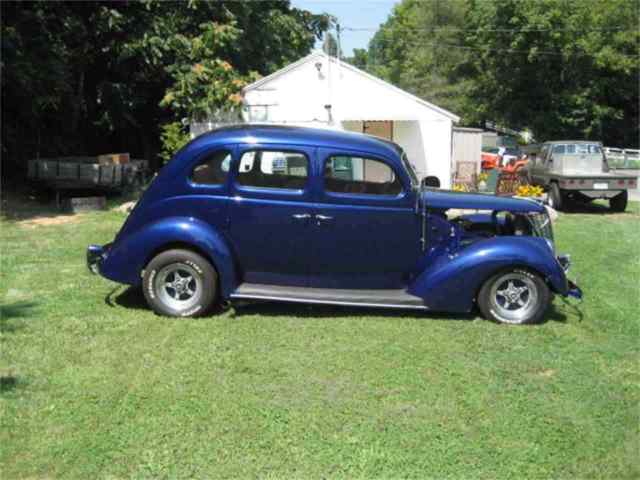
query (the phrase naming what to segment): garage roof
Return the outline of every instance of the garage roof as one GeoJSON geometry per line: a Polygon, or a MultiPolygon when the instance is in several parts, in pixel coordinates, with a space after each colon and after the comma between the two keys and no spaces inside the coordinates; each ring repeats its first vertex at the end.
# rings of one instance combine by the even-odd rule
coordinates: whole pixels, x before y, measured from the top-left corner
{"type": "MultiPolygon", "coordinates": [[[[339,64],[341,68],[356,74],[364,80],[368,82],[375,82],[376,85],[382,86],[394,94],[399,95],[416,103],[416,104],[446,117],[457,123],[461,119],[457,115],[422,99],[399,88],[356,67],[348,63],[341,61],[339,64]]],[[[332,65],[338,65],[337,58],[329,56],[322,51],[314,51],[313,53],[249,85],[242,90],[245,93],[264,87],[272,81],[291,72],[300,68],[308,63],[320,61],[324,62],[331,61],[332,65]]]]}

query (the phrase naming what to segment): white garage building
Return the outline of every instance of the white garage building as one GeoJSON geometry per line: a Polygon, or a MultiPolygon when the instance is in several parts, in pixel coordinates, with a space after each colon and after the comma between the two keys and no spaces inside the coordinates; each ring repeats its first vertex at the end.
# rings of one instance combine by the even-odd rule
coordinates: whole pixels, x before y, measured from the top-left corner
{"type": "Polygon", "coordinates": [[[443,188],[450,188],[453,170],[452,159],[452,126],[460,120],[458,116],[419,98],[334,57],[330,57],[321,51],[316,51],[296,62],[243,88],[243,120],[252,123],[275,123],[329,128],[366,133],[390,139],[402,146],[421,177],[432,175],[438,176],[443,188]]]}

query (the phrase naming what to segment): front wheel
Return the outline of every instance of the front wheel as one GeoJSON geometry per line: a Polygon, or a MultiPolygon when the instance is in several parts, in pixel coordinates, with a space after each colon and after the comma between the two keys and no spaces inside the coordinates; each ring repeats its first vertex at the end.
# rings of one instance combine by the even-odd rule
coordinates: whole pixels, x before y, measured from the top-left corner
{"type": "Polygon", "coordinates": [[[542,319],[551,302],[552,295],[546,283],[537,274],[521,269],[515,269],[501,272],[488,279],[480,290],[477,301],[480,309],[485,318],[501,323],[512,324],[522,324],[539,323],[542,319]]]}
{"type": "Polygon", "coordinates": [[[154,257],[146,267],[143,279],[143,289],[145,297],[150,307],[159,315],[178,317],[194,317],[206,313],[213,305],[217,297],[217,275],[215,269],[205,258],[192,251],[180,249],[176,249],[163,252],[154,257]]]}
{"type": "Polygon", "coordinates": [[[624,212],[626,209],[628,201],[628,192],[625,190],[619,194],[609,200],[610,208],[612,211],[619,212],[624,212]]]}

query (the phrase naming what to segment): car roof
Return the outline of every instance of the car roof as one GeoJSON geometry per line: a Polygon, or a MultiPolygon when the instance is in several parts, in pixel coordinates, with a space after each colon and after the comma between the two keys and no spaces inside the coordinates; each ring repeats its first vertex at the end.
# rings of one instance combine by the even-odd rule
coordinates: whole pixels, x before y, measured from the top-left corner
{"type": "Polygon", "coordinates": [[[245,144],[249,143],[262,144],[281,144],[333,148],[341,148],[361,151],[393,158],[400,154],[401,150],[399,146],[392,142],[366,134],[329,129],[265,124],[239,124],[224,127],[202,134],[190,143],[195,147],[200,148],[204,146],[220,144],[245,144]]]}

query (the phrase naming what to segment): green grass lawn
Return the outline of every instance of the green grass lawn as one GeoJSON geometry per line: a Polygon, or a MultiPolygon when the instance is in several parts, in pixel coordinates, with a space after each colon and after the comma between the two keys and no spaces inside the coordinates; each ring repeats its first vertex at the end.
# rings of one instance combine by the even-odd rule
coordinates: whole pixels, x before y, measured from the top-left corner
{"type": "Polygon", "coordinates": [[[562,214],[555,227],[558,251],[572,253],[572,277],[577,276],[587,298],[580,306],[557,299],[546,324],[511,328],[471,317],[277,304],[246,305],[209,318],[186,320],[157,317],[146,308],[141,294],[87,273],[85,265],[85,245],[110,241],[125,217],[115,212],[85,214],[68,223],[38,225],[6,219],[0,224],[1,388],[0,472],[3,479],[48,477],[71,478],[255,477],[268,478],[472,478],[639,478],[640,211],[636,203],[624,214],[607,214],[596,208],[587,212],[562,214]]]}

